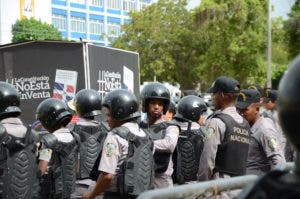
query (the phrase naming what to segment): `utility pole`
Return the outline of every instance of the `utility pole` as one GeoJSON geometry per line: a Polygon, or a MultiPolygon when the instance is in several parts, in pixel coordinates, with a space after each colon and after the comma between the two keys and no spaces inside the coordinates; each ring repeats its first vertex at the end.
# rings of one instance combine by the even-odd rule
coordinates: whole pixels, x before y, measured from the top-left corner
{"type": "Polygon", "coordinates": [[[268,28],[268,37],[267,54],[267,88],[272,88],[272,84],[271,80],[272,72],[271,60],[271,56],[272,50],[271,52],[272,44],[272,37],[271,33],[272,33],[271,9],[271,0],[268,0],[268,28]]]}

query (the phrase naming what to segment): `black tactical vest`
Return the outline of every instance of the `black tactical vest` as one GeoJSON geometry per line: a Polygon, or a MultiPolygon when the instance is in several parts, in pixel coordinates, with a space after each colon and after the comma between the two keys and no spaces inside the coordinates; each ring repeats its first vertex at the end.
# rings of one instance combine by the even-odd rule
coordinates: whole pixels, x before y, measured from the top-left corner
{"type": "Polygon", "coordinates": [[[73,131],[79,135],[80,139],[80,165],[79,172],[77,177],[78,179],[82,179],[89,178],[90,174],[95,163],[97,159],[103,148],[103,144],[107,134],[108,130],[103,124],[104,123],[100,123],[96,126],[85,126],[77,124],[74,125],[73,131]]]}
{"type": "Polygon", "coordinates": [[[180,132],[178,140],[177,145],[173,154],[174,169],[173,176],[173,180],[175,183],[182,184],[186,182],[193,181],[197,180],[197,175],[199,167],[200,158],[203,150],[204,144],[204,134],[201,129],[191,129],[191,123],[189,123],[188,129],[180,132]]]}
{"type": "Polygon", "coordinates": [[[98,170],[102,154],[103,146],[104,146],[104,142],[107,136],[107,134],[109,131],[109,127],[107,126],[103,123],[101,123],[101,127],[102,131],[97,139],[100,144],[99,145],[100,151],[99,151],[97,159],[96,159],[92,168],[88,177],[94,181],[98,181],[97,180],[101,172],[98,170]]]}
{"type": "Polygon", "coordinates": [[[215,168],[214,172],[218,172],[227,174],[233,176],[245,175],[246,170],[246,163],[247,159],[250,140],[250,127],[247,121],[244,118],[242,124],[237,123],[232,117],[226,114],[218,113],[212,116],[222,120],[225,124],[226,128],[223,141],[218,146],[215,162],[215,168]]]}
{"type": "MultiPolygon", "coordinates": [[[[178,125],[172,122],[163,122],[156,124],[155,124],[148,126],[148,124],[144,122],[143,121],[140,125],[141,128],[151,136],[149,137],[153,140],[157,140],[164,139],[166,134],[166,129],[170,126],[178,126],[178,128],[180,128],[178,125]]],[[[155,168],[155,173],[159,174],[163,173],[167,170],[172,154],[171,152],[157,151],[156,150],[154,154],[155,168]]]]}
{"type": "Polygon", "coordinates": [[[37,148],[31,133],[31,129],[32,128],[28,127],[24,138],[18,138],[8,134],[6,134],[6,138],[2,137],[0,149],[0,198],[6,199],[17,199],[38,198],[39,182],[37,177],[38,167],[36,154],[37,148]]]}
{"type": "MultiPolygon", "coordinates": [[[[3,171],[4,166],[4,163],[6,163],[7,156],[7,152],[5,146],[3,144],[7,141],[8,137],[8,135],[5,128],[4,127],[0,122],[0,169],[3,169],[1,170],[0,171],[0,175],[3,171]]],[[[0,183],[2,182],[4,181],[0,181],[0,183]]],[[[0,190],[4,190],[2,189],[0,189],[0,190]]],[[[1,183],[0,185],[1,187],[1,183]]]]}
{"type": "Polygon", "coordinates": [[[154,178],[154,171],[153,148],[153,142],[147,134],[144,138],[131,133],[129,129],[121,126],[113,129],[112,132],[127,140],[128,142],[128,154],[119,171],[116,175],[117,179],[117,188],[119,193],[123,194],[127,194],[131,195],[136,196],[145,191],[153,188],[154,178]]]}
{"type": "Polygon", "coordinates": [[[262,177],[250,188],[243,190],[243,192],[236,198],[243,199],[283,199],[281,198],[287,199],[291,199],[300,198],[300,184],[296,178],[297,178],[295,174],[291,174],[286,171],[285,171],[273,170],[275,171],[271,171],[262,177]]]}
{"type": "Polygon", "coordinates": [[[57,141],[57,138],[52,134],[47,134],[43,136],[42,143],[46,145],[46,147],[53,150],[50,162],[49,163],[49,169],[48,174],[44,175],[40,184],[41,188],[40,198],[68,198],[74,190],[75,186],[76,176],[76,171],[78,152],[79,142],[79,138],[76,134],[71,132],[74,138],[71,142],[67,143],[57,141]]]}

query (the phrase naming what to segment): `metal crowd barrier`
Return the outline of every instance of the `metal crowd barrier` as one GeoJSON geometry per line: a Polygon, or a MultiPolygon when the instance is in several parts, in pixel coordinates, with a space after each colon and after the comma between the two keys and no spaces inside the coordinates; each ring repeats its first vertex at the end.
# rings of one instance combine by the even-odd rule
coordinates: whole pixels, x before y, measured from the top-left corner
{"type": "Polygon", "coordinates": [[[190,184],[175,186],[171,188],[167,188],[148,191],[143,193],[139,195],[138,199],[177,199],[204,198],[210,195],[216,195],[221,192],[226,191],[241,189],[250,183],[252,183],[257,179],[257,175],[246,175],[237,177],[221,179],[195,183],[194,184],[190,184]]]}
{"type": "MultiPolygon", "coordinates": [[[[170,188],[159,189],[147,191],[139,195],[138,199],[194,199],[205,198],[211,196],[217,195],[223,192],[241,189],[250,184],[255,182],[259,176],[253,175],[246,175],[244,176],[234,177],[230,178],[220,179],[203,182],[199,182],[192,184],[181,185],[170,188]]],[[[294,163],[290,162],[280,165],[278,165],[275,169],[288,171],[294,169],[294,163]]]]}
{"type": "Polygon", "coordinates": [[[275,169],[278,170],[286,171],[293,170],[295,165],[294,162],[288,162],[284,164],[277,165],[275,169]]]}

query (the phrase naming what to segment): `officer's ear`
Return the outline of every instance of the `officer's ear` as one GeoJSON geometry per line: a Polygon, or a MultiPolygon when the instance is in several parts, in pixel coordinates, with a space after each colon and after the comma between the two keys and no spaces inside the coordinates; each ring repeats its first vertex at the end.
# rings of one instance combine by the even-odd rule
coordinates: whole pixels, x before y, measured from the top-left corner
{"type": "Polygon", "coordinates": [[[260,109],[260,103],[256,103],[255,105],[256,107],[256,111],[258,111],[259,113],[260,109]]]}

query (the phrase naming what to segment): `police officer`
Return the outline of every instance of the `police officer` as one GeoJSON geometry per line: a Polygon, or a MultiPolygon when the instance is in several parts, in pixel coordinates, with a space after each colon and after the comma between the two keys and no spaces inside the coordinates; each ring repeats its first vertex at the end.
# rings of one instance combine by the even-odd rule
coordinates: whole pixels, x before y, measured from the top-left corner
{"type": "Polygon", "coordinates": [[[247,174],[251,174],[260,175],[264,174],[279,164],[285,163],[285,161],[283,149],[280,145],[280,140],[278,137],[278,132],[274,125],[273,121],[270,118],[262,117],[259,112],[260,102],[260,95],[258,91],[249,89],[244,89],[246,90],[242,90],[238,97],[238,100],[236,106],[240,113],[249,123],[251,127],[251,135],[250,144],[247,162],[247,174]]]}
{"type": "Polygon", "coordinates": [[[277,90],[269,89],[267,90],[266,90],[264,98],[264,107],[266,111],[264,112],[266,117],[270,117],[274,122],[278,123],[278,118],[276,108],[276,103],[278,96],[278,92],[277,90]],[[276,121],[275,119],[276,116],[276,121]]]}
{"type": "Polygon", "coordinates": [[[75,96],[73,100],[73,105],[75,109],[76,114],[81,118],[74,126],[71,130],[79,135],[80,139],[80,145],[79,166],[77,174],[77,179],[75,188],[75,192],[71,196],[71,198],[77,198],[82,196],[87,193],[90,186],[93,185],[92,179],[90,179],[90,173],[96,160],[100,154],[103,147],[104,140],[108,131],[108,127],[102,122],[96,121],[95,116],[101,115],[101,97],[98,92],[92,89],[81,89],[75,96]]]}
{"type": "Polygon", "coordinates": [[[137,121],[139,120],[140,116],[138,109],[138,102],[135,96],[128,91],[119,89],[110,92],[105,95],[102,105],[103,106],[102,113],[106,115],[106,119],[111,129],[105,140],[99,167],[101,173],[98,179],[95,187],[92,191],[81,198],[89,199],[94,198],[98,195],[104,192],[104,199],[109,198],[111,199],[116,198],[136,198],[137,195],[146,190],[152,187],[154,168],[154,164],[152,155],[153,151],[153,143],[149,136],[144,131],[140,129],[137,121]]]}
{"type": "Polygon", "coordinates": [[[253,89],[259,92],[260,96],[260,103],[262,106],[264,99],[264,90],[260,84],[249,84],[247,87],[247,89],[253,89]]]}
{"type": "Polygon", "coordinates": [[[204,125],[203,121],[205,112],[207,111],[207,105],[204,100],[200,97],[193,95],[189,95],[184,97],[178,102],[178,112],[174,117],[177,121],[177,123],[183,122],[181,126],[181,130],[186,130],[188,127],[189,122],[190,122],[192,126],[190,127],[193,129],[197,129],[201,126],[199,125],[204,125]]]}
{"type": "Polygon", "coordinates": [[[278,126],[280,130],[279,122],[278,124],[278,118],[277,111],[275,111],[276,107],[276,102],[278,97],[278,93],[277,90],[267,89],[265,92],[263,99],[263,104],[262,102],[263,108],[263,112],[261,112],[262,116],[270,118],[275,124],[277,129],[278,126]]]}
{"type": "Polygon", "coordinates": [[[149,132],[151,137],[154,141],[154,147],[155,149],[154,158],[156,166],[155,173],[155,182],[154,184],[155,188],[159,188],[172,187],[173,185],[172,177],[173,169],[173,162],[171,157],[177,143],[179,134],[179,127],[173,123],[163,121],[162,115],[167,111],[170,100],[170,94],[168,89],[162,84],[158,82],[151,82],[144,86],[141,92],[142,107],[142,111],[147,114],[147,119],[141,123],[141,127],[149,132]]]}
{"type": "Polygon", "coordinates": [[[197,96],[189,95],[184,97],[179,101],[178,106],[178,113],[174,117],[174,121],[179,125],[181,129],[177,145],[175,151],[173,155],[174,165],[175,170],[173,175],[176,182],[181,184],[197,180],[197,175],[199,167],[199,163],[203,148],[204,142],[204,135],[205,129],[198,124],[202,123],[204,118],[204,114],[207,110],[207,106],[203,99],[197,96]]]}
{"type": "Polygon", "coordinates": [[[43,135],[41,139],[41,148],[39,154],[39,167],[42,176],[40,184],[41,188],[40,194],[40,198],[69,198],[74,189],[76,177],[76,165],[77,163],[79,138],[66,127],[71,120],[72,114],[68,111],[68,107],[63,101],[52,98],[48,98],[41,102],[36,109],[36,118],[40,121],[43,126],[49,133],[43,135]]]}
{"type": "Polygon", "coordinates": [[[261,198],[259,199],[271,198],[275,199],[280,198],[300,198],[300,177],[299,173],[300,167],[299,162],[300,140],[298,128],[299,124],[299,119],[300,108],[300,95],[299,91],[300,87],[300,57],[298,56],[292,63],[288,69],[286,74],[280,82],[279,87],[279,94],[278,105],[279,119],[282,126],[283,130],[287,137],[293,144],[297,151],[297,158],[298,158],[295,162],[295,168],[294,172],[276,170],[269,172],[261,178],[250,188],[245,189],[243,193],[238,198],[253,199],[261,198]]]}
{"type": "Polygon", "coordinates": [[[264,104],[265,112],[261,113],[264,117],[268,117],[272,119],[276,128],[278,133],[277,136],[280,142],[280,144],[283,149],[284,150],[286,146],[286,139],[284,135],[281,127],[279,123],[278,112],[276,107],[278,95],[278,90],[268,89],[265,94],[264,100],[264,104]]]}
{"type": "Polygon", "coordinates": [[[0,82],[0,127],[1,125],[0,136],[0,198],[8,198],[12,199],[17,198],[38,198],[38,189],[37,166],[37,161],[35,153],[36,147],[31,133],[31,129],[25,127],[19,116],[21,114],[20,105],[20,94],[14,86],[5,82],[0,82]]]}
{"type": "Polygon", "coordinates": [[[206,120],[206,124],[208,129],[206,135],[206,139],[200,162],[199,175],[199,179],[200,181],[219,178],[242,175],[245,174],[246,168],[246,162],[249,145],[249,139],[250,127],[247,121],[238,114],[235,106],[237,97],[240,90],[240,85],[238,81],[233,78],[224,76],[220,76],[216,80],[211,88],[207,92],[212,94],[212,104],[217,111],[206,120]]]}

